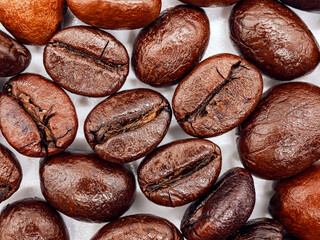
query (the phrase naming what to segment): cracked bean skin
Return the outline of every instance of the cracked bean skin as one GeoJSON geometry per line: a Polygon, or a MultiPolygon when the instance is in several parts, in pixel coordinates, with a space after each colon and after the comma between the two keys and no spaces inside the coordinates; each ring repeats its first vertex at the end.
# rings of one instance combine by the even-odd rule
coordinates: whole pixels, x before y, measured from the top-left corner
{"type": "Polygon", "coordinates": [[[0,218],[0,240],[38,240],[42,239],[49,240],[69,240],[69,235],[65,224],[62,218],[56,210],[44,201],[37,198],[26,198],[8,205],[1,211],[0,218]]]}
{"type": "Polygon", "coordinates": [[[149,25],[153,20],[157,18],[160,12],[161,8],[161,0],[116,0],[118,1],[110,0],[81,0],[83,1],[75,0],[67,0],[68,6],[75,16],[85,23],[95,27],[107,29],[134,29],[143,27],[149,25]]]}
{"type": "Polygon", "coordinates": [[[159,93],[155,91],[147,89],[134,89],[120,92],[111,96],[99,104],[90,112],[85,121],[84,128],[85,136],[92,149],[102,158],[108,161],[116,163],[127,163],[138,159],[146,155],[156,148],[166,134],[171,121],[171,110],[168,101],[159,93]]]}
{"type": "Polygon", "coordinates": [[[73,141],[76,135],[78,123],[75,107],[66,93],[51,81],[37,74],[23,74],[9,80],[5,85],[0,96],[0,128],[3,135],[11,146],[20,153],[26,156],[33,157],[43,157],[56,154],[67,148],[73,141]]]}
{"type": "Polygon", "coordinates": [[[312,71],[319,64],[320,56],[318,44],[312,33],[301,19],[295,13],[285,6],[274,0],[245,0],[238,3],[233,9],[229,19],[230,31],[230,37],[238,50],[247,60],[251,62],[267,75],[277,80],[291,80],[302,76],[312,71]]]}
{"type": "Polygon", "coordinates": [[[125,81],[129,71],[129,59],[128,54],[124,46],[115,38],[110,34],[94,28],[82,26],[78,26],[65,29],[55,34],[49,41],[44,51],[44,64],[48,73],[53,80],[62,87],[74,93],[86,96],[95,97],[100,97],[110,95],[119,90],[125,81]]]}
{"type": "Polygon", "coordinates": [[[242,168],[233,168],[225,173],[207,196],[203,197],[190,205],[186,211],[183,217],[180,228],[185,238],[189,240],[199,240],[208,239],[223,240],[236,233],[239,228],[246,223],[252,212],[255,202],[255,192],[253,180],[250,172],[242,168]]]}
{"type": "Polygon", "coordinates": [[[320,9],[320,0],[281,0],[283,3],[299,9],[307,11],[319,11],[320,9]]]}
{"type": "Polygon", "coordinates": [[[140,164],[138,170],[138,180],[141,190],[147,198],[157,204],[172,207],[181,206],[195,200],[199,197],[207,193],[212,187],[218,178],[221,168],[221,151],[219,147],[210,141],[202,139],[187,139],[172,142],[160,147],[147,156],[140,164]]]}
{"type": "MultiPolygon", "coordinates": [[[[320,184],[319,180],[320,176],[320,163],[317,162],[298,175],[275,182],[273,186],[275,192],[273,197],[271,199],[269,206],[269,211],[273,217],[281,223],[286,231],[297,238],[305,240],[312,240],[319,239],[320,233],[320,211],[319,213],[320,205],[319,199],[320,193],[320,184]]],[[[286,239],[296,239],[287,237],[286,239]]]]}
{"type": "Polygon", "coordinates": [[[285,178],[296,175],[311,165],[320,158],[320,88],[312,84],[296,82],[283,84],[274,87],[265,92],[260,102],[254,111],[239,127],[237,143],[240,157],[243,164],[249,171],[261,178],[273,180],[285,178]]]}
{"type": "Polygon", "coordinates": [[[112,220],[118,217],[128,210],[133,203],[135,190],[135,180],[133,174],[128,170],[122,166],[106,162],[93,153],[64,152],[58,155],[46,158],[40,163],[40,179],[42,192],[49,204],[68,216],[81,221],[94,222],[104,222],[112,220]]]}
{"type": "Polygon", "coordinates": [[[259,219],[254,219],[249,221],[243,226],[240,229],[237,233],[237,234],[233,236],[228,238],[227,240],[282,240],[283,238],[283,229],[282,225],[278,222],[272,219],[268,218],[257,218],[259,219]]]}
{"type": "Polygon", "coordinates": [[[261,96],[263,87],[262,77],[257,68],[247,61],[235,55],[229,54],[220,54],[211,57],[203,61],[187,76],[183,79],[176,89],[172,101],[173,112],[179,124],[185,132],[193,136],[202,137],[213,137],[224,133],[239,125],[254,109],[258,102],[261,96]]]}
{"type": "Polygon", "coordinates": [[[0,30],[0,77],[7,77],[16,75],[20,73],[26,69],[29,65],[31,60],[31,54],[29,50],[24,46],[12,38],[4,32],[0,30]]]}
{"type": "Polygon", "coordinates": [[[113,239],[122,240],[152,240],[156,239],[167,240],[184,240],[181,234],[179,231],[172,223],[165,219],[160,217],[148,214],[136,214],[134,215],[126,216],[116,220],[106,225],[102,228],[95,234],[91,240],[115,240],[113,239]]]}
{"type": "Polygon", "coordinates": [[[22,178],[22,172],[20,164],[13,153],[8,149],[1,144],[0,145],[0,203],[5,200],[9,198],[12,194],[16,192],[20,186],[20,185],[22,178]]]}
{"type": "Polygon", "coordinates": [[[234,4],[240,1],[241,0],[179,0],[182,2],[192,5],[202,7],[220,7],[229,6],[234,4]]]}
{"type": "Polygon", "coordinates": [[[209,21],[205,13],[202,9],[189,6],[184,5],[171,8],[163,12],[152,24],[141,30],[134,43],[132,57],[132,65],[138,79],[145,83],[155,87],[162,87],[176,84],[196,66],[201,59],[208,45],[210,33],[209,21]]]}

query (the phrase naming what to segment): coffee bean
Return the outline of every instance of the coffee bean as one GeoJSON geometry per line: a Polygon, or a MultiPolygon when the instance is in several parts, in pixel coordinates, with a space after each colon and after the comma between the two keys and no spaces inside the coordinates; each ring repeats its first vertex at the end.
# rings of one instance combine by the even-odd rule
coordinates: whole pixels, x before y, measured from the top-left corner
{"type": "Polygon", "coordinates": [[[198,64],[202,57],[208,45],[210,32],[209,25],[209,21],[204,11],[198,8],[187,6],[177,6],[163,12],[153,23],[141,31],[135,41],[133,49],[132,60],[132,64],[137,78],[151,86],[160,87],[176,84],[198,64]]]}
{"type": "Polygon", "coordinates": [[[248,221],[245,225],[241,227],[237,234],[233,236],[228,238],[227,240],[282,240],[283,238],[282,234],[283,230],[283,229],[282,225],[278,222],[272,219],[266,218],[259,218],[252,220],[248,221]]]}
{"type": "Polygon", "coordinates": [[[171,121],[171,111],[169,103],[161,94],[149,89],[134,89],[120,92],[108,98],[99,104],[91,111],[86,119],[84,129],[86,138],[92,149],[102,158],[108,161],[118,163],[124,163],[136,160],[146,155],[156,148],[164,137],[171,121]]]}
{"type": "Polygon", "coordinates": [[[106,222],[118,217],[128,210],[133,203],[135,190],[135,180],[133,174],[122,166],[109,163],[99,158],[96,154],[90,153],[84,153],[66,152],[45,159],[41,162],[40,169],[41,190],[48,203],[64,214],[81,221],[98,222],[106,222]]]}
{"type": "Polygon", "coordinates": [[[274,79],[281,80],[291,80],[297,78],[310,72],[319,64],[320,56],[318,45],[313,35],[303,21],[291,10],[275,0],[245,0],[238,3],[233,9],[229,20],[230,24],[230,31],[231,39],[237,48],[244,57],[255,65],[263,72],[274,79]]]}
{"type": "Polygon", "coordinates": [[[93,28],[82,26],[78,26],[65,29],[55,34],[49,41],[45,49],[43,58],[45,67],[48,73],[53,80],[62,87],[74,93],[94,97],[100,97],[110,95],[119,90],[125,81],[129,71],[129,59],[128,54],[124,46],[116,39],[111,35],[105,32],[93,28]]]}
{"type": "Polygon", "coordinates": [[[232,5],[240,1],[241,0],[179,0],[182,2],[192,5],[202,7],[220,7],[232,5]]]}
{"type": "Polygon", "coordinates": [[[225,239],[235,233],[247,220],[251,215],[255,202],[255,193],[253,180],[250,174],[247,170],[240,168],[234,168],[226,172],[215,186],[212,192],[206,197],[198,200],[190,205],[183,217],[181,224],[181,230],[186,238],[191,240],[216,239],[225,239]]]}
{"type": "Polygon", "coordinates": [[[16,0],[0,0],[0,21],[7,30],[19,41],[26,44],[43,45],[49,40],[53,33],[57,31],[62,21],[64,12],[66,11],[66,5],[65,0],[30,0],[26,1],[16,0]]]}
{"type": "Polygon", "coordinates": [[[0,31],[0,77],[7,77],[19,74],[20,73],[26,69],[29,65],[31,60],[31,55],[29,50],[21,44],[12,38],[2,31],[0,31]]]}
{"type": "Polygon", "coordinates": [[[77,117],[74,106],[67,94],[63,90],[47,79],[39,75],[33,74],[24,74],[11,79],[5,84],[3,91],[0,97],[0,127],[3,135],[12,147],[13,147],[21,154],[32,157],[42,157],[59,153],[69,146],[75,138],[78,126],[77,117]]]}
{"type": "Polygon", "coordinates": [[[69,240],[69,235],[64,222],[58,212],[45,202],[36,198],[28,198],[13,203],[6,206],[2,211],[0,215],[0,239],[3,240],[34,240],[38,239],[53,240],[69,240]]]}
{"type": "Polygon", "coordinates": [[[92,26],[101,28],[110,29],[134,29],[143,27],[148,25],[159,15],[161,8],[161,0],[141,0],[137,1],[133,0],[122,0],[118,1],[110,0],[99,1],[93,0],[80,1],[76,0],[67,0],[67,3],[70,9],[74,14],[78,18],[82,21],[92,26]]]}
{"type": "Polygon", "coordinates": [[[115,239],[120,240],[136,240],[140,239],[147,240],[153,240],[157,239],[166,240],[184,240],[181,234],[179,231],[172,223],[165,219],[153,215],[145,214],[137,214],[124,217],[116,220],[106,225],[98,231],[95,235],[91,240],[111,240],[115,239]]]}
{"type": "Polygon", "coordinates": [[[295,82],[279,85],[272,88],[267,91],[250,117],[245,120],[239,127],[238,149],[243,165],[254,174],[262,178],[269,179],[280,179],[289,177],[297,174],[307,168],[320,158],[320,88],[312,84],[295,82]]]}
{"type": "Polygon", "coordinates": [[[240,57],[230,54],[220,54],[211,57],[200,63],[177,87],[173,97],[172,103],[174,114],[179,124],[183,129],[187,133],[194,136],[205,137],[210,137],[219,135],[228,131],[240,124],[252,112],[259,101],[263,87],[262,77],[256,67],[240,57]]]}
{"type": "Polygon", "coordinates": [[[13,153],[8,149],[1,144],[0,145],[0,202],[1,202],[9,198],[13,193],[17,191],[20,185],[22,177],[22,172],[20,164],[13,153]]]}
{"type": "Polygon", "coordinates": [[[163,146],[155,150],[142,161],[138,169],[138,180],[141,190],[148,199],[156,203],[161,205],[174,207],[183,205],[195,200],[200,196],[206,194],[213,186],[217,179],[221,169],[221,152],[219,147],[210,141],[201,139],[188,139],[186,140],[179,140],[163,146]]]}
{"type": "Polygon", "coordinates": [[[319,239],[320,233],[320,211],[319,213],[320,205],[319,199],[320,193],[320,162],[317,162],[300,174],[296,176],[276,182],[274,186],[275,193],[270,202],[269,209],[272,216],[282,224],[287,232],[300,239],[307,240],[312,240],[319,239]]]}
{"type": "Polygon", "coordinates": [[[320,0],[286,0],[281,0],[282,2],[291,6],[302,10],[311,11],[319,11],[320,9],[320,0]]]}

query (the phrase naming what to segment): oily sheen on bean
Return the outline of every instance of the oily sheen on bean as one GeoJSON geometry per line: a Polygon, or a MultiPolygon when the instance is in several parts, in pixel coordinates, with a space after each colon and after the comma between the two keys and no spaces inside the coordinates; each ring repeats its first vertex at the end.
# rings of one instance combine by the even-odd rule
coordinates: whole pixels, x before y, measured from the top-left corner
{"type": "Polygon", "coordinates": [[[134,44],[132,58],[132,64],[137,78],[143,82],[156,87],[162,87],[172,85],[177,83],[196,66],[201,59],[208,45],[210,32],[209,21],[204,11],[199,8],[183,5],[165,10],[154,22],[142,30],[137,37],[134,44]]]}
{"type": "Polygon", "coordinates": [[[265,92],[263,97],[252,114],[240,125],[238,135],[238,149],[243,165],[253,173],[259,177],[267,179],[281,179],[296,175],[311,165],[320,158],[320,88],[312,84],[296,82],[283,84],[274,87],[265,92]]]}
{"type": "Polygon", "coordinates": [[[228,6],[236,3],[240,1],[241,0],[179,0],[182,2],[192,5],[202,7],[219,7],[228,6]]]}
{"type": "Polygon", "coordinates": [[[237,4],[233,9],[229,19],[231,40],[234,42],[235,46],[246,59],[251,62],[267,75],[278,80],[291,80],[302,76],[312,71],[318,65],[320,58],[319,47],[312,33],[301,19],[291,10],[282,4],[274,0],[243,0],[237,4]]]}
{"type": "Polygon", "coordinates": [[[320,0],[280,0],[284,3],[288,5],[302,10],[309,11],[319,11],[320,9],[320,0]]]}
{"type": "Polygon", "coordinates": [[[183,205],[195,200],[199,197],[207,193],[212,187],[218,178],[221,168],[221,151],[219,147],[210,141],[202,139],[188,139],[171,142],[157,149],[147,156],[140,164],[138,170],[138,180],[141,190],[148,199],[156,203],[161,205],[174,207],[183,205]]]}
{"type": "Polygon", "coordinates": [[[262,77],[257,68],[247,61],[235,55],[229,54],[219,54],[211,57],[203,61],[186,77],[181,82],[176,89],[172,100],[173,112],[179,124],[185,132],[191,135],[201,137],[210,137],[219,135],[224,133],[239,125],[252,112],[259,101],[263,87],[262,77]]]}
{"type": "Polygon", "coordinates": [[[165,219],[157,216],[146,214],[137,214],[124,217],[116,220],[106,225],[97,232],[91,240],[115,240],[113,239],[122,240],[153,240],[157,239],[166,240],[184,240],[180,232],[172,223],[165,219]]]}
{"type": "Polygon", "coordinates": [[[105,222],[116,218],[123,214],[133,204],[135,189],[135,182],[133,174],[128,170],[122,166],[109,163],[99,158],[96,154],[90,153],[84,153],[67,152],[44,159],[41,163],[40,170],[41,190],[48,203],[64,214],[81,221],[96,222],[105,222]]]}

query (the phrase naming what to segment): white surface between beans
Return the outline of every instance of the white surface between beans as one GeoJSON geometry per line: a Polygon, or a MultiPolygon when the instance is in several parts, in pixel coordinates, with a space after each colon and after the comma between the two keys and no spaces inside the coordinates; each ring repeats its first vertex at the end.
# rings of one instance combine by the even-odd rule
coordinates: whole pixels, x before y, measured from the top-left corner
{"type": "MultiPolygon", "coordinates": [[[[219,53],[230,53],[239,55],[233,46],[229,37],[229,31],[228,20],[232,7],[220,8],[204,8],[210,21],[210,41],[203,59],[219,53]]],[[[21,185],[18,191],[10,198],[0,204],[0,209],[2,209],[8,204],[27,197],[36,197],[43,198],[40,188],[39,173],[39,158],[28,158],[16,152],[5,140],[0,134],[0,142],[11,149],[20,161],[23,171],[23,177],[21,185]]],[[[188,206],[173,208],[159,206],[149,201],[141,192],[137,183],[136,196],[133,206],[123,215],[128,215],[138,213],[149,213],[163,217],[174,223],[179,229],[181,220],[185,210],[188,206]]],[[[105,98],[91,98],[77,95],[67,92],[76,107],[79,123],[79,128],[75,141],[68,149],[92,151],[85,139],[83,129],[84,121],[90,110],[105,98]]],[[[238,154],[236,147],[236,131],[235,129],[220,136],[209,139],[221,147],[222,153],[222,170],[220,176],[226,171],[233,167],[242,166],[238,154]]],[[[263,217],[271,216],[268,213],[268,204],[272,194],[272,181],[267,181],[254,177],[256,193],[256,205],[250,218],[263,217]]],[[[88,240],[106,223],[98,224],[80,222],[61,214],[67,226],[71,240],[88,240]]],[[[137,88],[151,88],[161,93],[171,102],[176,85],[171,87],[163,88],[153,88],[137,80],[130,65],[130,72],[126,81],[121,90],[137,88]]],[[[43,47],[27,46],[32,54],[32,60],[30,65],[25,72],[33,73],[37,73],[49,78],[43,65],[43,47]]],[[[320,41],[320,13],[311,13],[298,10],[292,8],[302,19],[313,33],[317,40],[320,41]]],[[[122,30],[113,31],[105,30],[113,35],[125,45],[131,58],[133,43],[140,29],[128,31],[122,30]]],[[[174,117],[173,118],[168,132],[160,145],[176,140],[181,139],[190,138],[178,125],[174,117]]],[[[307,82],[320,86],[320,65],[311,74],[295,80],[307,82]]],[[[63,27],[82,25],[87,25],[78,20],[68,9],[63,27]]],[[[162,0],[162,10],[181,4],[178,0],[162,0]]],[[[275,85],[282,83],[282,82],[271,80],[267,77],[263,75],[264,83],[264,91],[275,85]]],[[[136,177],[136,171],[141,159],[129,164],[136,177]]],[[[0,78],[0,88],[4,85],[8,78],[0,78]]],[[[0,29],[8,33],[1,24],[0,29]]]]}

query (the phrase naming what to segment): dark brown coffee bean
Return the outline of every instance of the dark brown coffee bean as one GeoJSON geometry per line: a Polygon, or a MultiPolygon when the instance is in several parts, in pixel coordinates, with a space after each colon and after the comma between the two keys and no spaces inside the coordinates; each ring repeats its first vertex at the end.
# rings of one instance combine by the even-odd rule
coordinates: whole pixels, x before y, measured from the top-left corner
{"type": "Polygon", "coordinates": [[[141,190],[148,199],[156,203],[161,205],[174,207],[183,205],[195,200],[199,197],[207,193],[212,187],[218,178],[221,168],[221,152],[219,147],[210,141],[201,139],[188,139],[186,140],[179,140],[163,146],[155,150],[142,161],[138,169],[138,180],[141,190]]]}
{"type": "Polygon", "coordinates": [[[274,186],[275,193],[270,202],[269,209],[272,216],[282,224],[287,232],[300,239],[307,240],[312,240],[319,239],[320,233],[320,204],[319,200],[320,192],[320,162],[317,162],[300,174],[296,176],[276,182],[274,186]]]}
{"type": "Polygon", "coordinates": [[[297,174],[307,168],[320,158],[320,88],[314,85],[307,83],[300,83],[296,82],[279,85],[272,88],[266,92],[253,113],[239,127],[238,149],[243,165],[254,174],[262,178],[269,179],[280,179],[289,177],[297,174]]]}
{"type": "Polygon", "coordinates": [[[124,163],[136,160],[146,155],[156,148],[164,137],[167,131],[171,121],[171,111],[169,103],[161,94],[149,89],[135,89],[120,92],[108,98],[99,104],[91,111],[86,119],[84,129],[86,139],[94,151],[102,158],[108,161],[118,163],[124,163]]]}
{"type": "Polygon", "coordinates": [[[119,90],[125,81],[129,71],[129,58],[125,47],[116,39],[111,35],[98,29],[82,26],[77,26],[65,29],[55,34],[50,40],[44,51],[44,64],[48,73],[53,80],[62,87],[74,93],[94,97],[100,97],[110,95],[119,90]]]}
{"type": "Polygon", "coordinates": [[[302,10],[311,11],[319,11],[320,9],[320,0],[281,0],[282,2],[291,6],[302,10]]]}
{"type": "Polygon", "coordinates": [[[228,240],[282,240],[283,238],[282,234],[283,230],[283,229],[282,225],[278,222],[272,219],[266,218],[259,218],[252,220],[248,221],[245,225],[241,227],[237,234],[233,236],[228,238],[228,240]]]}
{"type": "Polygon", "coordinates": [[[153,240],[157,239],[166,240],[184,240],[181,234],[179,231],[172,223],[165,219],[153,215],[145,214],[137,214],[124,217],[116,220],[108,224],[101,228],[91,240],[115,240],[113,239],[122,240],[153,240]]]}
{"type": "Polygon", "coordinates": [[[0,0],[0,21],[7,30],[19,41],[27,44],[44,45],[49,39],[58,29],[63,18],[64,13],[66,9],[66,5],[65,0],[30,0],[26,1],[16,0],[0,0]]]}
{"type": "Polygon", "coordinates": [[[19,74],[20,73],[26,69],[29,65],[31,60],[31,54],[29,50],[21,44],[12,38],[2,31],[0,31],[0,77],[7,77],[19,74]]]}
{"type": "Polygon", "coordinates": [[[138,79],[152,86],[161,87],[176,84],[198,64],[202,57],[208,45],[210,32],[209,21],[204,11],[198,8],[187,6],[177,6],[163,12],[153,23],[141,31],[135,41],[133,49],[132,60],[132,64],[136,75],[138,79]]]}
{"type": "Polygon", "coordinates": [[[182,2],[192,5],[202,7],[212,7],[210,6],[219,7],[228,6],[236,3],[240,1],[241,0],[179,0],[182,2]]]}
{"type": "Polygon", "coordinates": [[[206,137],[210,137],[219,135],[228,131],[240,124],[253,110],[258,103],[262,93],[263,85],[261,74],[255,67],[247,61],[237,56],[230,54],[220,54],[211,57],[200,63],[177,87],[172,100],[173,111],[178,122],[185,132],[193,136],[206,137]]]}
{"type": "Polygon", "coordinates": [[[20,164],[13,153],[8,149],[1,144],[0,145],[0,202],[1,202],[9,198],[13,193],[17,191],[20,185],[22,177],[22,172],[20,164]]]}
{"type": "Polygon", "coordinates": [[[67,3],[70,9],[74,14],[78,18],[82,21],[92,26],[101,28],[110,29],[134,29],[143,27],[149,25],[153,20],[157,18],[160,12],[161,8],[161,0],[141,0],[137,1],[133,0],[117,0],[116,2],[113,0],[102,0],[104,1],[88,0],[83,1],[75,0],[67,0],[67,3]]]}
{"type": "Polygon", "coordinates": [[[51,81],[39,75],[33,74],[24,74],[13,78],[7,82],[0,97],[0,127],[3,135],[12,147],[13,147],[21,154],[32,157],[42,157],[59,153],[69,146],[75,138],[78,126],[77,117],[74,106],[67,94],[61,88],[57,86],[51,81]]]}
{"type": "Polygon", "coordinates": [[[266,74],[271,77],[278,80],[291,80],[297,78],[310,72],[319,64],[320,56],[318,45],[312,33],[301,19],[291,10],[275,0],[243,0],[234,7],[229,20],[230,24],[230,31],[231,39],[237,48],[244,57],[255,65],[266,74]]]}
{"type": "Polygon", "coordinates": [[[246,170],[242,168],[234,168],[226,172],[215,186],[212,192],[206,197],[191,204],[184,214],[181,224],[181,230],[186,238],[190,240],[217,239],[224,239],[236,233],[237,230],[247,221],[251,214],[255,203],[255,192],[253,180],[251,174],[246,170]]]}
{"type": "Polygon", "coordinates": [[[64,222],[58,212],[45,202],[36,198],[28,198],[13,203],[6,206],[2,211],[0,215],[0,240],[38,240],[42,239],[49,240],[69,240],[69,235],[64,222]]]}
{"type": "Polygon", "coordinates": [[[40,170],[41,190],[48,203],[64,214],[81,221],[98,222],[106,222],[118,217],[128,210],[133,203],[135,190],[135,180],[133,174],[128,170],[122,166],[109,163],[99,158],[96,154],[90,153],[77,153],[67,152],[44,159],[41,163],[40,170]]]}

